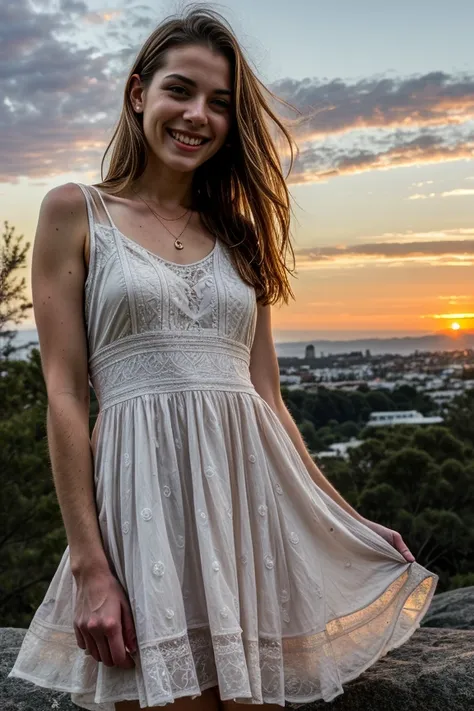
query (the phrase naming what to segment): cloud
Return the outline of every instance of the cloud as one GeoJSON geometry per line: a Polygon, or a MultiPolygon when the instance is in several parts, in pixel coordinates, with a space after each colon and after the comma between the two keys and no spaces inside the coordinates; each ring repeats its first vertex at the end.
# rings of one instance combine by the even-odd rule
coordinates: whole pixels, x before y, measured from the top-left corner
{"type": "Polygon", "coordinates": [[[284,78],[272,87],[281,96],[309,116],[304,129],[306,139],[324,137],[332,133],[344,133],[353,129],[370,128],[399,128],[456,125],[474,118],[474,77],[467,73],[452,75],[440,71],[404,78],[383,76],[363,79],[352,83],[338,79],[325,83],[313,78],[306,78],[299,81],[284,78]]]}
{"type": "Polygon", "coordinates": [[[338,176],[354,174],[375,170],[387,170],[423,164],[454,161],[474,158],[474,125],[472,129],[454,130],[450,127],[443,131],[439,129],[413,130],[360,135],[356,135],[351,142],[324,142],[314,143],[309,147],[302,150],[296,160],[292,180],[296,184],[325,181],[338,176]]]}
{"type": "Polygon", "coordinates": [[[406,199],[410,200],[421,200],[439,197],[445,198],[446,197],[463,197],[467,196],[471,197],[474,196],[474,189],[457,188],[459,189],[455,189],[438,193],[433,192],[428,194],[424,194],[418,193],[411,195],[406,199]]]}
{"type": "Polygon", "coordinates": [[[422,164],[472,159],[474,155],[474,77],[469,74],[448,74],[444,72],[432,72],[424,75],[402,78],[374,77],[351,82],[339,79],[324,83],[308,78],[298,81],[286,79],[271,87],[306,115],[297,130],[301,150],[291,181],[298,184],[326,181],[335,177],[377,170],[386,170],[422,164]]]}
{"type": "Polygon", "coordinates": [[[434,239],[423,240],[423,235],[406,234],[404,239],[390,241],[386,238],[380,238],[376,241],[347,245],[311,247],[295,250],[296,266],[297,271],[305,271],[315,269],[351,269],[369,266],[401,267],[405,268],[410,265],[443,266],[474,266],[474,239],[460,239],[455,230],[449,230],[445,235],[445,240],[440,234],[434,239]]]}
{"type": "Polygon", "coordinates": [[[440,197],[452,197],[469,196],[473,196],[474,194],[474,189],[454,189],[454,190],[442,192],[440,197]]]}
{"type": "Polygon", "coordinates": [[[123,11],[103,11],[101,12],[89,12],[86,14],[84,19],[88,22],[92,24],[101,24],[105,23],[110,22],[121,15],[123,11]]]}
{"type": "Polygon", "coordinates": [[[449,320],[454,319],[470,319],[474,318],[474,313],[451,313],[447,314],[432,314],[430,318],[441,319],[445,319],[449,320]]]}
{"type": "MultiPolygon", "coordinates": [[[[34,180],[44,180],[63,173],[96,171],[120,111],[124,80],[137,49],[156,24],[156,12],[150,6],[131,3],[126,9],[93,10],[84,0],[17,0],[0,4],[0,96],[0,150],[3,158],[0,168],[0,182],[14,182],[24,176],[34,180]]],[[[403,77],[376,76],[352,81],[339,79],[329,81],[307,78],[300,81],[287,78],[272,85],[271,89],[301,109],[306,118],[295,131],[301,149],[289,181],[294,184],[323,181],[339,176],[426,163],[446,162],[472,158],[474,154],[474,77],[468,74],[450,74],[438,71],[419,76],[403,77]]]]}
{"type": "Polygon", "coordinates": [[[448,301],[450,305],[454,305],[460,302],[469,302],[469,303],[473,301],[473,295],[448,295],[446,296],[439,296],[438,299],[442,301],[448,301]]]}
{"type": "MultiPolygon", "coordinates": [[[[24,175],[32,179],[42,179],[73,171],[96,171],[110,135],[112,125],[118,116],[123,82],[127,66],[136,48],[130,44],[129,31],[123,18],[116,14],[114,34],[121,39],[112,47],[97,34],[89,35],[84,31],[92,20],[87,4],[78,0],[63,0],[52,9],[49,2],[31,4],[30,0],[15,0],[15,3],[0,4],[0,93],[4,98],[0,105],[0,151],[3,159],[0,169],[0,182],[14,182],[24,175]]],[[[139,17],[135,8],[130,8],[127,20],[139,17]]],[[[104,16],[102,24],[109,24],[104,16]]]]}

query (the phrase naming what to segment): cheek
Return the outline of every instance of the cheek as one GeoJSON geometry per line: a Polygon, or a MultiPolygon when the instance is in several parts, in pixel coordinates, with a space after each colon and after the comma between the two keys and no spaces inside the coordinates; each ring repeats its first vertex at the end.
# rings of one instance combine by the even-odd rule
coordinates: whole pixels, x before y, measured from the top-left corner
{"type": "Polygon", "coordinates": [[[215,124],[215,135],[219,137],[219,139],[223,141],[226,137],[230,130],[231,122],[230,116],[224,115],[217,117],[215,124]]]}
{"type": "Polygon", "coordinates": [[[151,107],[147,115],[147,123],[151,131],[162,130],[162,124],[165,124],[173,120],[179,112],[176,106],[173,102],[165,100],[156,105],[151,107]]]}

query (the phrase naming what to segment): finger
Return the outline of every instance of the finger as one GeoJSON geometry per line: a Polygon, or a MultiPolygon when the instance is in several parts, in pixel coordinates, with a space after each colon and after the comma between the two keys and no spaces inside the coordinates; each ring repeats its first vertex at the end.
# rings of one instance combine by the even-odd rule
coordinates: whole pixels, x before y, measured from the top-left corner
{"type": "Polygon", "coordinates": [[[135,664],[134,660],[127,651],[123,637],[122,627],[120,629],[108,638],[108,642],[110,650],[110,654],[114,665],[123,668],[132,668],[135,664]]]}
{"type": "Polygon", "coordinates": [[[85,650],[86,648],[86,643],[84,637],[76,623],[73,624],[77,644],[80,649],[85,650]]]}
{"type": "Polygon", "coordinates": [[[86,645],[86,651],[89,651],[91,657],[93,657],[96,662],[100,662],[101,660],[100,654],[98,648],[94,639],[90,633],[85,633],[84,637],[86,645]]]}
{"type": "Polygon", "coordinates": [[[105,632],[97,630],[94,636],[94,640],[97,646],[101,661],[107,666],[113,666],[113,662],[110,650],[107,636],[108,632],[104,634],[105,632]]]}
{"type": "Polygon", "coordinates": [[[400,535],[400,537],[399,541],[397,538],[397,549],[405,558],[408,562],[413,562],[415,559],[413,555],[408,548],[403,540],[400,535]]]}
{"type": "Polygon", "coordinates": [[[123,622],[124,616],[124,606],[122,602],[120,604],[120,621],[111,628],[108,637],[109,649],[113,664],[122,668],[132,668],[136,664],[129,653],[127,641],[123,622]]]}
{"type": "Polygon", "coordinates": [[[133,617],[128,603],[121,603],[121,620],[125,644],[129,651],[133,653],[137,651],[137,643],[135,627],[133,617]]]}

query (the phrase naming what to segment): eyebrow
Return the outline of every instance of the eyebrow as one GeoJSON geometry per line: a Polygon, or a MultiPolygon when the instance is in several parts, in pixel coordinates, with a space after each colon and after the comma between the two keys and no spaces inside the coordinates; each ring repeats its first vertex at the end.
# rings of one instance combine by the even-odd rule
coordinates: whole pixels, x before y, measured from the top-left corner
{"type": "MultiPolygon", "coordinates": [[[[169,79],[172,78],[177,79],[185,83],[194,88],[197,88],[197,85],[195,81],[189,78],[184,76],[177,73],[173,73],[166,76],[165,79],[169,79]]],[[[215,89],[214,92],[215,94],[231,96],[231,91],[226,89],[215,89]]]]}

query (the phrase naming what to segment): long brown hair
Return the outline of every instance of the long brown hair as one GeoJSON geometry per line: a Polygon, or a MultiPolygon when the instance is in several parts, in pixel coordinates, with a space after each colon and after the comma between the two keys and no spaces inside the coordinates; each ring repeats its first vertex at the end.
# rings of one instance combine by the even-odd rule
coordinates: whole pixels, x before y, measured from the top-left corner
{"type": "Polygon", "coordinates": [[[158,25],[142,46],[132,66],[125,87],[122,111],[111,140],[102,159],[101,170],[102,183],[96,184],[112,194],[121,192],[141,176],[146,166],[148,150],[142,126],[142,116],[133,110],[130,97],[130,83],[133,74],[139,74],[144,88],[149,86],[156,71],[165,66],[167,49],[178,46],[200,44],[226,57],[230,64],[234,87],[234,114],[228,139],[232,147],[223,147],[207,161],[197,168],[193,176],[193,207],[199,211],[202,221],[210,232],[220,237],[233,250],[236,267],[244,280],[255,288],[258,301],[263,304],[288,303],[290,295],[294,299],[288,277],[294,270],[294,253],[290,237],[290,198],[275,144],[267,124],[268,118],[278,128],[289,146],[290,172],[298,149],[289,131],[271,108],[265,94],[292,109],[298,111],[271,92],[257,77],[250,67],[231,28],[221,14],[198,3],[187,7],[182,15],[172,15],[158,25]],[[111,157],[105,180],[103,176],[105,158],[111,149],[111,157]],[[293,270],[286,265],[288,251],[293,257],[293,270]]]}

